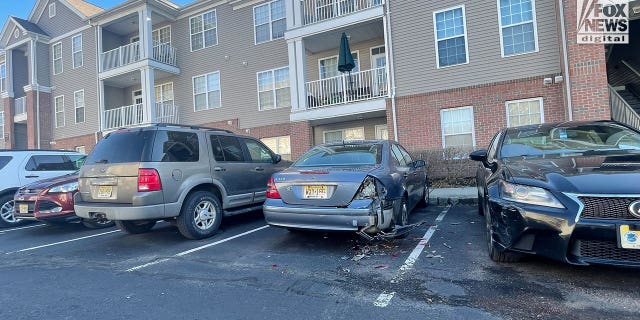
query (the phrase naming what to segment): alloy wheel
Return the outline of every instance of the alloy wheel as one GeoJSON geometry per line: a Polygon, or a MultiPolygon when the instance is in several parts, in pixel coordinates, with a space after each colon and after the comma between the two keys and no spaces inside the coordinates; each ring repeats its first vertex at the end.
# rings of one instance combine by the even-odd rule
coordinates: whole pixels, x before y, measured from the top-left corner
{"type": "Polygon", "coordinates": [[[6,222],[10,223],[14,223],[19,221],[19,219],[16,219],[14,215],[14,202],[15,201],[11,200],[2,205],[2,207],[0,207],[0,217],[6,222]]]}
{"type": "Polygon", "coordinates": [[[195,225],[198,229],[205,230],[209,229],[214,225],[215,221],[216,214],[216,210],[214,206],[210,201],[205,200],[198,203],[194,210],[194,219],[195,225]]]}

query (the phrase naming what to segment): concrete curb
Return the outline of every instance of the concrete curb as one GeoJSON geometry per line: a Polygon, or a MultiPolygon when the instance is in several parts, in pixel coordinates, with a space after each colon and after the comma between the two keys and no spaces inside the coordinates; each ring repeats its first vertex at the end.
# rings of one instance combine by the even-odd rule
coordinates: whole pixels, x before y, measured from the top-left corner
{"type": "Polygon", "coordinates": [[[478,205],[477,193],[477,189],[474,187],[463,187],[461,188],[435,188],[430,190],[429,203],[431,205],[445,205],[449,204],[468,205],[478,205]]]}

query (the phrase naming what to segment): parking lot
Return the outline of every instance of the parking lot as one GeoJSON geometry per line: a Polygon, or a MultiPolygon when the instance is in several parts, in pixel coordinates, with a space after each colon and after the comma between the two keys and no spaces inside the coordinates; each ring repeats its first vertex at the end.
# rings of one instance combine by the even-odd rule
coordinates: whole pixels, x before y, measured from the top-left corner
{"type": "Polygon", "coordinates": [[[490,261],[485,250],[483,218],[477,215],[475,206],[432,206],[413,212],[411,222],[425,222],[404,239],[368,243],[356,235],[347,233],[299,233],[266,226],[261,212],[228,218],[214,237],[199,241],[184,240],[175,227],[161,222],[148,234],[126,235],[116,229],[88,230],[79,225],[50,226],[37,223],[18,228],[0,230],[1,318],[102,319],[144,318],[163,319],[269,319],[486,319],[637,319],[640,311],[640,293],[637,289],[637,270],[608,267],[574,267],[542,259],[532,258],[518,264],[497,264],[490,261]]]}

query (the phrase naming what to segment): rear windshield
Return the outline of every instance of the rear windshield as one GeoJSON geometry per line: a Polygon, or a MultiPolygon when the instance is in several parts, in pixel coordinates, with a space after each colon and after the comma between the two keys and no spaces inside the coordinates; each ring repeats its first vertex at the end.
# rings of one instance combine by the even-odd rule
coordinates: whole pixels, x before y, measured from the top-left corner
{"type": "Polygon", "coordinates": [[[371,165],[380,164],[382,157],[382,144],[358,144],[354,145],[346,144],[345,145],[325,146],[317,146],[310,150],[294,163],[294,166],[299,167],[322,166],[342,166],[365,165],[371,165]]]}
{"type": "Polygon", "coordinates": [[[10,156],[0,156],[0,169],[4,168],[11,160],[13,158],[10,156]]]}
{"type": "Polygon", "coordinates": [[[85,164],[112,163],[145,162],[150,161],[151,148],[154,137],[156,131],[148,130],[123,130],[111,133],[99,142],[86,160],[85,164]]]}

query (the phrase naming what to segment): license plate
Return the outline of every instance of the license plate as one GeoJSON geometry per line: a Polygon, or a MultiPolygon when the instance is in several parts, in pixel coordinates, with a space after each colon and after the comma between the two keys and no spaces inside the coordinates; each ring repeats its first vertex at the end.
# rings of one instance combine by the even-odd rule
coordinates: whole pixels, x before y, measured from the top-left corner
{"type": "Polygon", "coordinates": [[[28,205],[26,204],[19,204],[19,213],[24,214],[28,213],[28,205]]]}
{"type": "Polygon", "coordinates": [[[628,225],[620,225],[619,230],[620,244],[622,248],[629,249],[640,249],[640,230],[631,230],[631,227],[628,225]]]}
{"type": "Polygon", "coordinates": [[[308,186],[304,186],[304,198],[307,199],[327,199],[328,195],[327,194],[327,186],[323,185],[310,185],[308,186]]]}
{"type": "Polygon", "coordinates": [[[98,187],[97,198],[110,198],[112,195],[112,191],[113,187],[111,186],[100,186],[98,187]]]}

